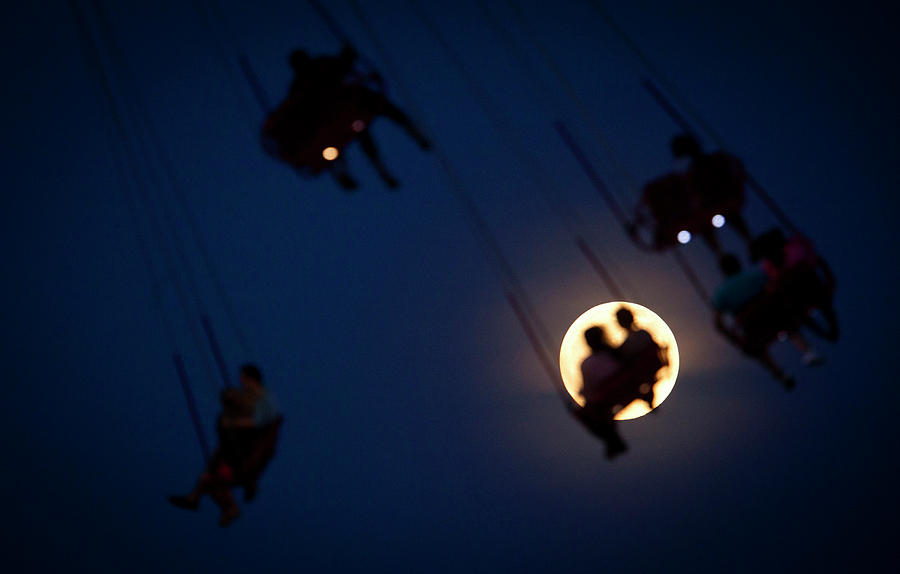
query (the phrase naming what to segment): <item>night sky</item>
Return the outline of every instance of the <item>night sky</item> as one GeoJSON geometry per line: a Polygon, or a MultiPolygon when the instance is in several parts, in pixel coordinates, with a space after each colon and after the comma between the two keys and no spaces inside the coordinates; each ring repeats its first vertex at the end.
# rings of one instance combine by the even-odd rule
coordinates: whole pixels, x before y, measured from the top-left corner
{"type": "MultiPolygon", "coordinates": [[[[629,178],[639,183],[674,167],[666,145],[677,129],[639,85],[647,71],[586,0],[520,3],[537,42],[504,0],[483,2],[527,57],[528,69],[513,60],[476,1],[422,3],[502,115],[500,131],[448,56],[404,0],[361,2],[401,76],[388,79],[391,97],[403,105],[397,79],[412,92],[414,110],[452,161],[557,342],[584,309],[614,299],[583,259],[544,195],[578,213],[585,236],[622,281],[630,299],[659,313],[678,337],[682,365],[676,389],[657,413],[620,425],[630,452],[607,462],[601,445],[567,413],[541,369],[436,160],[385,119],[372,126],[386,161],[404,184],[398,194],[386,190],[356,146],[346,154],[362,190],[345,195],[328,176],[306,181],[262,153],[257,135],[262,114],[235,61],[244,52],[271,98],[283,97],[291,77],[285,55],[296,46],[327,54],[341,45],[305,2],[220,3],[227,25],[187,2],[105,3],[121,51],[105,53],[118,100],[131,111],[143,101],[254,351],[245,356],[195,246],[180,227],[204,298],[233,370],[248,359],[258,362],[287,419],[279,449],[256,500],[227,531],[217,527],[215,506],[206,499],[198,516],[171,508],[165,496],[188,489],[203,465],[128,209],[129,192],[115,173],[121,143],[115,139],[107,102],[81,50],[73,10],[68,2],[19,3],[3,7],[3,66],[2,321],[4,496],[3,560],[17,571],[54,571],[76,564],[103,571],[530,572],[886,570],[897,557],[897,381],[891,365],[897,341],[896,197],[900,94],[896,86],[897,18],[879,3],[685,2],[609,2],[609,11],[713,126],[817,246],[837,273],[841,342],[819,345],[828,362],[809,371],[786,344],[774,353],[799,379],[791,394],[714,333],[709,313],[668,257],[636,250],[552,129],[555,117],[569,122],[617,196],[630,203],[629,178]],[[595,120],[586,123],[542,59],[537,44],[546,44],[595,120]],[[537,92],[529,73],[553,89],[537,92]]],[[[208,432],[212,433],[218,399],[168,278],[164,277],[160,298],[184,353],[208,432]]],[[[362,53],[378,58],[348,2],[334,0],[328,6],[362,53]]],[[[718,279],[710,252],[697,240],[684,249],[710,290],[718,279]]],[[[757,232],[776,224],[771,214],[752,198],[746,215],[757,232]]],[[[153,191],[175,206],[158,168],[142,171],[153,191]]],[[[720,232],[730,249],[743,250],[734,232],[720,232]]]]}

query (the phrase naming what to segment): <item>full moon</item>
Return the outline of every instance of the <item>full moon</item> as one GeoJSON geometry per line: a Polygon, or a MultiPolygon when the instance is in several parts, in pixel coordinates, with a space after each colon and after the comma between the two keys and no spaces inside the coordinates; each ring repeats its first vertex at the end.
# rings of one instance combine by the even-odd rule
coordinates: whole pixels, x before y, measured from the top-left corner
{"type": "MultiPolygon", "coordinates": [[[[610,302],[593,307],[577,318],[568,330],[563,340],[560,351],[560,368],[562,379],[569,394],[579,405],[584,406],[585,401],[581,394],[583,384],[581,364],[591,353],[584,336],[585,331],[592,326],[598,326],[604,329],[607,340],[613,347],[617,347],[625,340],[627,333],[618,323],[615,316],[617,310],[624,307],[631,311],[634,317],[634,327],[648,332],[660,348],[664,349],[668,363],[657,372],[657,381],[654,385],[653,410],[663,402],[673,389],[679,369],[679,356],[676,341],[673,333],[662,319],[648,308],[630,302],[610,302]]],[[[615,415],[615,420],[630,420],[644,415],[652,410],[644,400],[634,400],[615,415]]]]}

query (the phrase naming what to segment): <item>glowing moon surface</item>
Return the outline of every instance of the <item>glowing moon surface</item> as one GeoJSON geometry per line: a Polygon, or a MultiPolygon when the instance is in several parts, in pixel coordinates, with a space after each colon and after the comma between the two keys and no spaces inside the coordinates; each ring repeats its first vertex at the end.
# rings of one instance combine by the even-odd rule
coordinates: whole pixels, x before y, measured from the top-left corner
{"type": "MultiPolygon", "coordinates": [[[[590,349],[584,338],[585,331],[592,326],[599,326],[604,329],[607,340],[612,346],[617,347],[625,340],[627,333],[618,323],[615,316],[617,310],[624,307],[630,310],[634,317],[634,328],[646,330],[660,347],[666,350],[668,365],[662,367],[657,374],[657,380],[653,388],[654,392],[653,409],[665,400],[673,389],[679,369],[679,356],[676,341],[673,333],[662,319],[648,308],[630,302],[610,302],[593,307],[577,318],[568,330],[563,340],[560,351],[560,371],[567,391],[579,405],[584,406],[585,401],[580,392],[583,385],[581,364],[590,354],[590,349]]],[[[614,415],[616,420],[627,420],[640,417],[652,411],[644,400],[635,400],[614,415]]]]}

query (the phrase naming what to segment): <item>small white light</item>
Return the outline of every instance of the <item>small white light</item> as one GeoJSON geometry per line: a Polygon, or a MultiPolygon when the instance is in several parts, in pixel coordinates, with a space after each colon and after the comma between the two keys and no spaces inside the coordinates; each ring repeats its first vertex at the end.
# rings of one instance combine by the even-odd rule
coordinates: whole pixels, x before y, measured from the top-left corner
{"type": "Polygon", "coordinates": [[[682,244],[686,244],[690,242],[692,236],[690,232],[686,230],[681,230],[677,235],[677,240],[682,244]]]}
{"type": "Polygon", "coordinates": [[[717,214],[712,217],[711,224],[716,228],[720,228],[724,226],[726,222],[725,218],[722,214],[717,214]]]}
{"type": "Polygon", "coordinates": [[[366,123],[362,120],[354,120],[351,126],[353,131],[357,133],[358,133],[362,132],[365,128],[366,127],[366,123]]]}

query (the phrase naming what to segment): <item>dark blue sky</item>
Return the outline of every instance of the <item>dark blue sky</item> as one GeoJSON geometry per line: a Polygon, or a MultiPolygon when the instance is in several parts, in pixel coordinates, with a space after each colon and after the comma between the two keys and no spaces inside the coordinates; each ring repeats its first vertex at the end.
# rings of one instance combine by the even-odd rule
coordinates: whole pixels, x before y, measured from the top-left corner
{"type": "MultiPolygon", "coordinates": [[[[284,55],[297,45],[322,54],[339,46],[304,2],[222,3],[232,31],[214,28],[185,2],[107,5],[135,85],[115,83],[121,101],[144,100],[194,211],[261,366],[287,417],[280,451],[261,485],[260,497],[230,530],[218,529],[211,503],[197,517],[173,510],[164,496],[188,487],[202,464],[116,174],[106,104],[79,48],[72,9],[63,1],[4,8],[2,241],[5,265],[0,358],[7,371],[2,417],[5,506],[4,561],[27,571],[81,564],[100,570],[171,571],[307,570],[312,571],[684,571],[836,570],[896,560],[896,383],[891,360],[897,340],[896,209],[898,133],[895,16],[874,2],[835,7],[815,3],[613,2],[609,9],[722,135],[826,256],[838,275],[842,341],[821,347],[829,362],[807,372],[787,347],[775,352],[800,378],[790,395],[713,333],[707,311],[684,283],[671,259],[634,250],[552,130],[551,120],[561,114],[586,142],[595,141],[561,88],[546,102],[506,53],[474,1],[428,3],[428,12],[503,110],[515,133],[498,134],[447,57],[401,0],[363,3],[440,145],[448,152],[557,340],[582,310],[610,299],[544,201],[534,180],[542,176],[585,223],[586,235],[625,282],[632,298],[663,316],[678,338],[683,366],[675,390],[658,414],[621,425],[631,451],[613,463],[604,460],[601,446],[566,413],[533,356],[435,161],[383,119],[373,128],[387,160],[405,184],[400,194],[387,193],[355,147],[347,155],[364,188],[352,197],[341,193],[329,178],[304,182],[262,154],[256,136],[261,115],[233,60],[244,50],[270,94],[280,97],[290,78],[284,55]],[[519,161],[510,135],[539,160],[532,166],[519,161]]],[[[522,3],[527,17],[562,66],[628,172],[639,182],[672,167],[665,144],[676,129],[640,88],[641,65],[584,0],[522,3]]],[[[177,330],[210,428],[217,400],[182,321],[177,330]]],[[[504,0],[486,3],[524,47],[544,82],[554,81],[504,0]]],[[[201,286],[233,366],[245,360],[206,275],[201,286]]],[[[597,143],[588,143],[588,152],[624,199],[626,182],[597,143]]],[[[364,52],[372,52],[348,4],[337,0],[332,10],[364,52]]],[[[711,288],[717,278],[704,245],[686,248],[711,288]]],[[[774,224],[773,218],[752,200],[748,212],[754,230],[774,224]]],[[[162,294],[168,316],[181,321],[169,283],[162,294]]]]}

